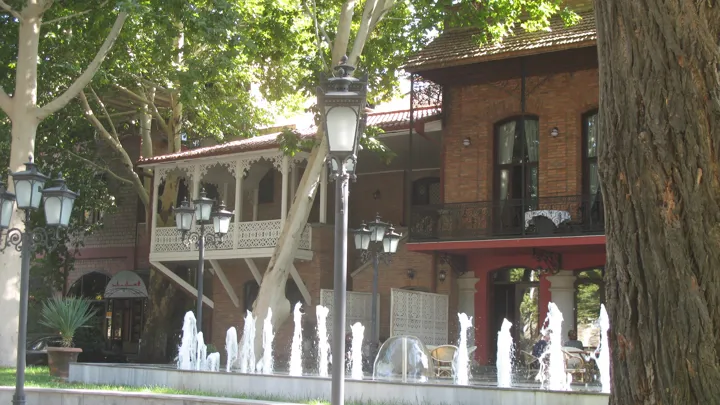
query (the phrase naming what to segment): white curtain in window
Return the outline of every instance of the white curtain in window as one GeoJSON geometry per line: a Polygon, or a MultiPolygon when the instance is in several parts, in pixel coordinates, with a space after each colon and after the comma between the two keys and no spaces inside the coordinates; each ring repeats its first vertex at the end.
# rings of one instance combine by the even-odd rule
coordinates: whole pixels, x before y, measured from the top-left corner
{"type": "Polygon", "coordinates": [[[530,119],[525,121],[524,125],[525,129],[525,136],[528,158],[530,162],[537,162],[539,159],[539,129],[538,120],[530,119]]]}
{"type": "Polygon", "coordinates": [[[512,121],[513,122],[508,122],[498,127],[498,135],[497,156],[498,160],[497,164],[507,164],[512,163],[514,147],[516,122],[512,121]]]}

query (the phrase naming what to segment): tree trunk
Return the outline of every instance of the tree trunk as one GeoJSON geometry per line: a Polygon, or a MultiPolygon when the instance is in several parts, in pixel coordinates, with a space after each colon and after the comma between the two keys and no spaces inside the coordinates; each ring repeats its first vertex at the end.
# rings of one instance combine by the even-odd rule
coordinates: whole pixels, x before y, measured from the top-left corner
{"type": "Polygon", "coordinates": [[[664,2],[657,0],[631,1],[609,0],[596,2],[600,83],[599,131],[600,135],[600,176],[606,209],[607,258],[605,283],[611,325],[610,338],[613,384],[610,404],[720,404],[720,214],[720,100],[718,36],[720,29],[720,10],[709,2],[664,2]]]}
{"type": "MultiPolygon", "coordinates": [[[[308,219],[318,187],[319,178],[327,155],[327,139],[323,136],[320,143],[313,150],[298,188],[292,205],[273,255],[261,283],[257,298],[253,305],[253,314],[256,319],[255,353],[262,353],[262,337],[263,323],[270,307],[272,310],[272,320],[273,328],[276,332],[290,315],[290,303],[285,295],[286,282],[298,248],[301,236],[308,219]]],[[[317,132],[322,135],[321,131],[317,132]]]]}
{"type": "MultiPolygon", "coordinates": [[[[24,163],[28,162],[28,157],[33,154],[37,129],[39,122],[34,116],[37,106],[37,60],[39,41],[39,34],[41,21],[39,16],[33,16],[23,12],[25,18],[20,23],[15,89],[12,100],[12,110],[8,114],[12,120],[10,170],[15,171],[24,170],[24,163]]],[[[4,315],[4,320],[0,329],[0,347],[4,348],[0,353],[0,367],[11,367],[16,365],[17,350],[20,291],[20,270],[21,266],[20,253],[10,247],[2,255],[0,267],[0,293],[4,315]]],[[[11,227],[24,228],[22,211],[16,210],[13,216],[11,227]]],[[[8,178],[8,190],[14,191],[12,179],[8,178]]]]}

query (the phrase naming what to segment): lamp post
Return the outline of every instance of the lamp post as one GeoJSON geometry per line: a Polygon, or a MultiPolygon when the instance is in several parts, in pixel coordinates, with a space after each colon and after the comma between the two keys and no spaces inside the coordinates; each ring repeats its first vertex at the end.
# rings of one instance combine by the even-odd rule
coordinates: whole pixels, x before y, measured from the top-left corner
{"type": "Polygon", "coordinates": [[[343,57],[340,64],[335,68],[336,76],[328,78],[321,77],[321,86],[318,90],[318,104],[322,114],[322,126],[328,140],[329,150],[328,162],[332,175],[336,180],[335,208],[334,293],[332,348],[333,357],[332,370],[332,384],[331,405],[344,405],[345,337],[347,267],[348,186],[350,178],[355,178],[355,173],[359,137],[364,132],[367,83],[366,74],[361,80],[350,76],[355,68],[347,64],[347,57],[343,57]]]}
{"type": "Polygon", "coordinates": [[[202,305],[204,280],[205,244],[217,245],[222,243],[228,231],[233,213],[226,210],[226,207],[222,201],[215,212],[211,212],[215,201],[207,197],[206,190],[202,189],[199,198],[193,201],[193,208],[185,198],[179,207],[172,208],[176,219],[176,226],[181,233],[181,238],[186,247],[195,242],[199,254],[196,279],[197,289],[196,322],[198,331],[202,331],[202,305]],[[205,224],[212,220],[214,233],[206,233],[205,224]],[[191,231],[195,219],[200,227],[198,231],[191,231]]]}
{"type": "Polygon", "coordinates": [[[356,250],[361,251],[361,261],[364,263],[371,259],[373,263],[373,270],[371,330],[371,355],[375,353],[378,345],[377,336],[377,304],[378,290],[379,262],[382,261],[388,265],[391,261],[391,255],[396,253],[399,241],[402,235],[394,232],[394,227],[390,224],[382,222],[379,214],[377,214],[376,219],[368,224],[362,223],[359,229],[353,231],[356,250]]]}
{"type": "Polygon", "coordinates": [[[26,360],[27,321],[29,286],[30,258],[38,248],[53,250],[61,240],[61,231],[68,226],[74,202],[78,194],[68,189],[63,178],[59,176],[54,187],[43,188],[50,178],[40,173],[30,157],[29,162],[25,164],[27,170],[11,173],[16,195],[6,190],[4,183],[0,180],[0,243],[2,232],[5,232],[5,241],[0,244],[0,252],[11,246],[21,254],[20,294],[16,373],[16,387],[12,402],[15,405],[24,405],[26,401],[24,389],[26,360]],[[47,228],[38,227],[33,228],[30,222],[31,213],[38,208],[43,200],[47,228]],[[24,230],[17,228],[9,229],[16,202],[17,208],[24,211],[24,230]]]}

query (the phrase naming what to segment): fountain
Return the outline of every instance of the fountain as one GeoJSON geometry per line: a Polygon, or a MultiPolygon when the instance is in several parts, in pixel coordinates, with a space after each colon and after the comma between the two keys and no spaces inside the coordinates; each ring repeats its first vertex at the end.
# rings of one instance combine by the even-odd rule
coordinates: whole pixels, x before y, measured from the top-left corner
{"type": "Polygon", "coordinates": [[[464,313],[460,313],[458,314],[460,325],[460,335],[457,354],[454,359],[455,379],[455,383],[459,385],[468,385],[469,381],[469,368],[470,364],[468,350],[468,338],[467,340],[468,331],[472,326],[472,318],[464,313]]]}
{"type": "Polygon", "coordinates": [[[302,315],[301,310],[302,306],[300,302],[297,302],[294,309],[294,332],[291,347],[291,353],[289,369],[289,376],[302,376],[302,332],[301,319],[302,315]]]}
{"type": "Polygon", "coordinates": [[[411,382],[427,382],[434,374],[434,366],[430,359],[429,352],[421,340],[413,336],[393,336],[385,341],[380,348],[373,367],[373,379],[377,380],[411,382]]]}
{"type": "Polygon", "coordinates": [[[547,377],[548,389],[562,391],[569,390],[569,384],[565,369],[564,355],[562,349],[562,328],[563,316],[556,304],[550,302],[548,306],[548,312],[547,316],[548,324],[548,329],[543,332],[550,333],[550,339],[549,346],[541,357],[541,372],[545,371],[543,365],[542,359],[549,355],[549,363],[547,370],[547,377]]]}
{"type": "Polygon", "coordinates": [[[230,372],[234,364],[238,359],[238,346],[237,331],[235,327],[230,327],[226,334],[226,344],[225,346],[227,354],[227,361],[226,372],[230,372]]]}
{"type": "Polygon", "coordinates": [[[196,320],[192,311],[188,311],[185,315],[183,325],[183,332],[181,344],[178,350],[177,365],[178,369],[185,370],[190,370],[194,369],[194,363],[196,358],[197,344],[197,335],[196,320]]]}
{"type": "Polygon", "coordinates": [[[328,377],[328,369],[329,351],[330,347],[328,341],[327,326],[326,322],[329,309],[319,304],[316,308],[318,345],[318,372],[320,377],[328,377]]]}
{"type": "Polygon", "coordinates": [[[362,359],[362,346],[365,327],[361,323],[357,322],[351,326],[352,335],[351,356],[351,378],[357,380],[363,380],[362,359]]]}
{"type": "Polygon", "coordinates": [[[601,306],[599,321],[601,331],[600,340],[600,344],[596,352],[596,354],[599,350],[599,356],[597,356],[597,363],[600,373],[600,377],[603,393],[610,393],[611,380],[610,375],[610,358],[608,336],[608,331],[610,326],[608,314],[603,303],[601,306]]]}
{"type": "Polygon", "coordinates": [[[205,371],[219,372],[220,364],[220,354],[219,352],[215,352],[208,355],[205,364],[205,371]]]}
{"type": "Polygon", "coordinates": [[[258,371],[263,374],[273,374],[273,347],[272,347],[274,336],[272,321],[272,310],[268,308],[268,312],[263,324],[263,337],[262,341],[263,351],[263,358],[258,362],[257,367],[258,371]]]}
{"type": "Polygon", "coordinates": [[[240,371],[243,373],[255,373],[256,361],[254,349],[254,343],[256,331],[255,317],[253,316],[251,311],[248,310],[245,317],[243,335],[241,343],[240,362],[240,371]]]}
{"type": "Polygon", "coordinates": [[[513,339],[510,330],[513,324],[506,319],[504,319],[501,329],[498,333],[497,348],[497,358],[496,362],[498,387],[506,388],[510,388],[512,384],[512,369],[513,347],[513,339]]]}
{"type": "Polygon", "coordinates": [[[195,370],[205,370],[206,368],[207,347],[204,342],[204,336],[202,332],[197,332],[197,348],[196,355],[195,370]]]}

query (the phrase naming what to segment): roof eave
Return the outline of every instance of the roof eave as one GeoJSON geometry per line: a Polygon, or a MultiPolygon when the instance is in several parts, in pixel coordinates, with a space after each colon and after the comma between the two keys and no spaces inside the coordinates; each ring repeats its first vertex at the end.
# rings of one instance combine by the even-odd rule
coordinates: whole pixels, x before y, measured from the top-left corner
{"type": "Polygon", "coordinates": [[[596,39],[588,40],[548,47],[541,47],[511,52],[505,52],[453,60],[452,61],[429,63],[421,63],[413,65],[408,64],[401,67],[406,71],[412,73],[419,73],[434,70],[450,68],[488,62],[536,55],[572,49],[591,47],[596,45],[596,39]]]}

